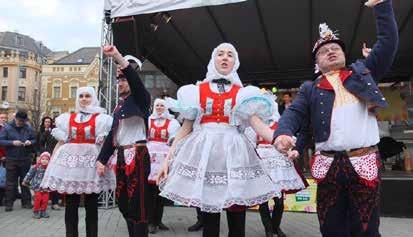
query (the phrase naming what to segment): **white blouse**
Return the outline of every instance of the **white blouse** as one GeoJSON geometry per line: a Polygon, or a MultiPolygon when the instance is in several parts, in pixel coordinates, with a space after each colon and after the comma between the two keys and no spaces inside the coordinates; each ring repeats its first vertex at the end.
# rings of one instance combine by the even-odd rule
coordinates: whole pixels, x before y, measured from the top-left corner
{"type": "MultiPolygon", "coordinates": [[[[67,141],[69,134],[70,113],[64,113],[57,117],[55,120],[56,127],[52,131],[52,135],[59,141],[67,141]]],[[[96,139],[101,139],[106,136],[107,136],[111,129],[113,118],[106,114],[99,114],[96,118],[95,133],[96,139]]],[[[87,122],[91,118],[92,114],[77,113],[75,119],[76,122],[80,123],[87,122]]]]}

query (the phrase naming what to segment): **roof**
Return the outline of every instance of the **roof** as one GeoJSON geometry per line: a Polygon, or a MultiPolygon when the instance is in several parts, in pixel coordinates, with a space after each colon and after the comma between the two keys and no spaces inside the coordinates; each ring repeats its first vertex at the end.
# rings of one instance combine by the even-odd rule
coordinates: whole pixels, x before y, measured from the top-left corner
{"type": "Polygon", "coordinates": [[[86,65],[92,63],[100,51],[100,47],[83,47],[68,55],[60,59],[53,63],[53,65],[86,65]]]}
{"type": "Polygon", "coordinates": [[[29,51],[37,55],[46,55],[48,54],[52,51],[45,46],[44,46],[42,42],[41,41],[37,41],[32,38],[29,36],[13,32],[5,31],[7,32],[0,32],[0,47],[4,48],[8,48],[16,50],[25,51],[29,51]]]}
{"type": "MultiPolygon", "coordinates": [[[[205,77],[207,64],[213,48],[222,42],[232,42],[239,51],[241,66],[238,72],[243,82],[261,85],[275,85],[280,88],[287,87],[297,87],[301,82],[314,78],[314,63],[311,56],[311,51],[314,43],[318,37],[318,24],[325,22],[334,30],[339,30],[340,37],[346,44],[348,62],[352,62],[356,59],[362,57],[361,52],[362,43],[366,41],[368,46],[372,46],[376,39],[376,28],[372,10],[364,6],[364,1],[356,0],[305,1],[299,0],[279,1],[257,0],[249,0],[245,2],[233,4],[177,10],[167,12],[172,17],[168,24],[160,14],[150,14],[138,15],[128,18],[116,19],[112,25],[115,44],[122,54],[130,54],[143,58],[147,58],[175,82],[180,85],[192,83],[205,77]],[[155,32],[151,27],[152,22],[159,26],[155,32]]],[[[413,73],[413,43],[413,1],[393,1],[400,37],[399,51],[390,73],[385,76],[384,81],[407,80],[413,73]]]]}

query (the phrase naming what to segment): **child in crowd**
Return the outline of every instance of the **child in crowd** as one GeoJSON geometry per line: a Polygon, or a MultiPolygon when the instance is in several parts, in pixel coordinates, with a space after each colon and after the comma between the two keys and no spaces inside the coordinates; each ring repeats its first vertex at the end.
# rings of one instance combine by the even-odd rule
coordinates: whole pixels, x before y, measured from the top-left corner
{"type": "Polygon", "coordinates": [[[50,159],[50,152],[43,152],[40,156],[36,164],[32,166],[23,181],[23,185],[30,187],[35,193],[34,205],[33,210],[33,218],[37,219],[44,218],[49,218],[49,214],[46,211],[48,203],[49,197],[49,190],[40,187],[43,178],[50,159]]]}

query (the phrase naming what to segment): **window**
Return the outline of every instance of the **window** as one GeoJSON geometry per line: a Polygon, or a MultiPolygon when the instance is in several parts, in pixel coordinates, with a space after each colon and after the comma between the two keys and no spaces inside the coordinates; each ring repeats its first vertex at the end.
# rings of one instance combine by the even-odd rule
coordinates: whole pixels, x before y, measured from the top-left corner
{"type": "Polygon", "coordinates": [[[19,87],[18,90],[18,101],[25,101],[26,89],[25,87],[19,87]]]}
{"type": "Polygon", "coordinates": [[[3,78],[7,78],[8,76],[8,67],[3,67],[3,78]]]}
{"type": "Polygon", "coordinates": [[[33,102],[33,104],[37,105],[40,99],[40,97],[38,89],[34,89],[33,102]]]}
{"type": "Polygon", "coordinates": [[[20,36],[16,36],[16,42],[17,46],[24,46],[24,42],[22,37],[20,36]]]}
{"type": "Polygon", "coordinates": [[[56,99],[60,98],[60,86],[57,86],[53,87],[53,98],[56,99]]]}
{"type": "Polygon", "coordinates": [[[167,88],[168,84],[167,78],[165,76],[161,75],[157,76],[156,77],[156,88],[167,88]]]}
{"type": "Polygon", "coordinates": [[[71,94],[70,98],[76,98],[77,87],[76,86],[72,86],[70,89],[70,94],[71,92],[70,96],[71,94]]]}
{"type": "Polygon", "coordinates": [[[154,88],[154,76],[152,75],[145,75],[144,78],[145,78],[144,82],[145,86],[147,89],[151,89],[154,88]]]}
{"type": "Polygon", "coordinates": [[[7,100],[7,86],[2,86],[1,99],[2,100],[4,101],[7,100]]]}
{"type": "Polygon", "coordinates": [[[19,78],[26,78],[26,67],[20,67],[19,70],[19,78]]]}
{"type": "Polygon", "coordinates": [[[38,72],[35,72],[35,82],[39,81],[38,80],[39,74],[38,72]]]}

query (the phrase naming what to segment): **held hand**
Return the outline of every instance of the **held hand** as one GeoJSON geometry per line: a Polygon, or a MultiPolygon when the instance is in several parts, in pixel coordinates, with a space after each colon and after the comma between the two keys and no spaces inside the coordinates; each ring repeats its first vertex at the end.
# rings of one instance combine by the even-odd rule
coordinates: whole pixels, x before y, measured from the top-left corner
{"type": "Polygon", "coordinates": [[[32,144],[31,141],[27,140],[26,140],[24,144],[24,146],[30,146],[32,144]]]}
{"type": "Polygon", "coordinates": [[[104,176],[106,167],[99,161],[97,161],[96,164],[97,172],[99,176],[104,176]]]}
{"type": "Polygon", "coordinates": [[[299,156],[299,152],[296,150],[291,150],[287,152],[287,154],[288,158],[292,161],[298,158],[299,156]]]}
{"type": "Polygon", "coordinates": [[[372,49],[371,48],[367,48],[366,43],[363,43],[362,54],[365,58],[367,58],[371,52],[372,49]]]}
{"type": "Polygon", "coordinates": [[[383,2],[387,0],[367,0],[369,1],[365,2],[365,6],[372,8],[378,4],[383,2]]]}
{"type": "Polygon", "coordinates": [[[172,148],[168,153],[166,158],[163,163],[161,171],[159,173],[156,178],[156,184],[159,185],[159,183],[166,179],[167,179],[169,170],[169,166],[168,161],[171,159],[172,155],[172,148]]]}
{"type": "Polygon", "coordinates": [[[14,140],[16,141],[13,141],[13,145],[16,146],[21,146],[24,144],[20,141],[18,140],[14,140]]]}
{"type": "Polygon", "coordinates": [[[279,151],[282,153],[287,154],[287,152],[295,146],[295,141],[291,136],[285,135],[281,135],[277,137],[274,143],[274,145],[278,151],[279,151]]]}
{"type": "Polygon", "coordinates": [[[156,185],[159,185],[163,180],[167,179],[169,169],[168,164],[168,159],[166,159],[163,164],[162,167],[161,171],[159,173],[156,178],[156,185]]]}

